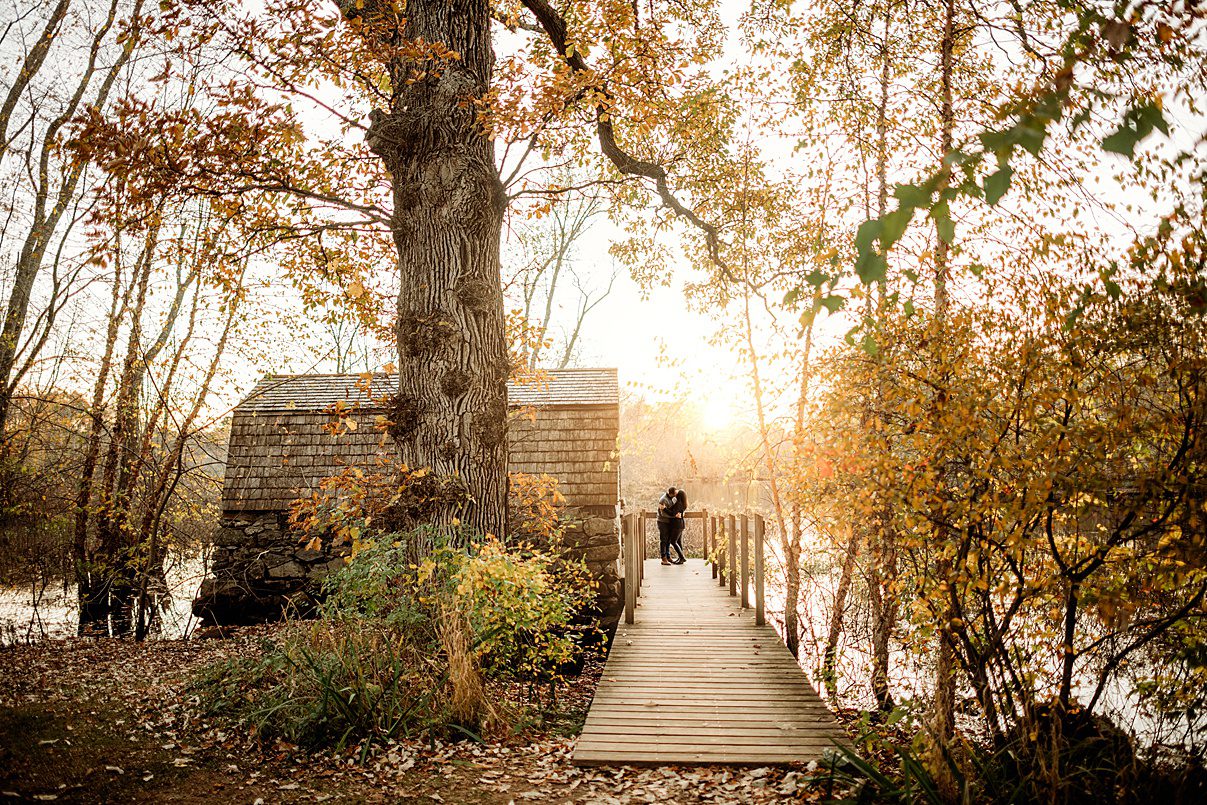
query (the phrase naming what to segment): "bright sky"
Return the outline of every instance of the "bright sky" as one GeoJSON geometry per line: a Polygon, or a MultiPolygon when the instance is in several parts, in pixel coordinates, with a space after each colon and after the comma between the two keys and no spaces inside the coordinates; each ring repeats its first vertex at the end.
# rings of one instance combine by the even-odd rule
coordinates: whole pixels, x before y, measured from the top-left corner
{"type": "MultiPolygon", "coordinates": [[[[692,278],[693,271],[681,266],[672,277],[670,286],[644,290],[622,269],[619,273],[611,294],[590,313],[584,327],[577,363],[584,366],[613,366],[619,368],[622,385],[628,390],[650,398],[682,396],[684,384],[691,384],[695,393],[710,388],[701,382],[706,374],[728,378],[735,368],[731,354],[710,344],[718,328],[713,316],[690,309],[684,297],[684,287],[692,278]]],[[[583,240],[578,269],[600,287],[605,287],[613,269],[608,250],[614,230],[602,220],[583,240]]]]}

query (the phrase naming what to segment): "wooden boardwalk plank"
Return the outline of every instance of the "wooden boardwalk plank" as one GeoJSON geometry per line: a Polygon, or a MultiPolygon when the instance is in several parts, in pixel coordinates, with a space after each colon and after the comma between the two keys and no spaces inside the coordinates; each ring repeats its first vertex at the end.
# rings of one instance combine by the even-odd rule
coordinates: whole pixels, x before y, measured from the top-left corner
{"type": "Polygon", "coordinates": [[[620,625],[573,757],[579,765],[696,763],[756,765],[809,762],[846,737],[772,627],[755,625],[753,611],[740,609],[738,599],[717,585],[703,560],[690,560],[684,566],[663,566],[656,560],[648,560],[635,624],[620,625]]]}

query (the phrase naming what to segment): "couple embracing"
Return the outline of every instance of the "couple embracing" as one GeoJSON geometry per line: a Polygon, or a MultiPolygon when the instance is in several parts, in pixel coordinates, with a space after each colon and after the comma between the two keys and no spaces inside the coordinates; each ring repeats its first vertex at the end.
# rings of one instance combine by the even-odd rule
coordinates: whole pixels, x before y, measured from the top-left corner
{"type": "Polygon", "coordinates": [[[682,547],[682,537],[685,527],[684,513],[687,509],[687,496],[683,490],[669,487],[667,491],[659,500],[657,518],[659,532],[661,564],[665,565],[685,563],[685,557],[682,547]],[[670,555],[671,547],[678,553],[677,560],[671,560],[670,555]]]}

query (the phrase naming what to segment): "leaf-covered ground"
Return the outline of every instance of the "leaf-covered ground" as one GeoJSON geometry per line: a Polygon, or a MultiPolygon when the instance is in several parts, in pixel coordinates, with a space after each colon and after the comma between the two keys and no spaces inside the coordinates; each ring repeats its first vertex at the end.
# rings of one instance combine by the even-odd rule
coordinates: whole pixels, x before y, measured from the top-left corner
{"type": "Polygon", "coordinates": [[[233,803],[316,802],[575,803],[734,803],[814,800],[819,794],[804,787],[805,769],[776,768],[728,769],[719,767],[577,768],[570,763],[577,726],[582,722],[602,666],[598,661],[559,691],[559,708],[545,726],[536,725],[505,744],[394,744],[375,753],[363,766],[350,755],[312,755],[287,746],[258,748],[247,733],[200,718],[186,690],[189,673],[201,665],[232,654],[259,651],[260,640],[277,626],[243,630],[230,640],[159,641],[142,644],[113,640],[62,640],[0,649],[0,801],[233,803]]]}

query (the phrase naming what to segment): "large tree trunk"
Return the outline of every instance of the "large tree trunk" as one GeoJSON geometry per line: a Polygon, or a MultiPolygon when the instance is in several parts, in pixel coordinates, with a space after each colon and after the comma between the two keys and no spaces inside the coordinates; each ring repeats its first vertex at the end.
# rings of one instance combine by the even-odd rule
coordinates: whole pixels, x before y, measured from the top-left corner
{"type": "MultiPolygon", "coordinates": [[[[458,55],[454,59],[394,63],[397,91],[390,111],[375,111],[368,142],[392,176],[394,193],[393,234],[398,254],[400,281],[397,302],[398,394],[393,402],[390,432],[397,442],[400,461],[412,468],[429,467],[441,486],[424,519],[446,528],[458,520],[481,532],[504,536],[506,520],[506,382],[509,369],[505,338],[499,251],[505,196],[496,171],[493,143],[476,118],[475,103],[489,88],[493,66],[489,10],[487,0],[414,0],[406,5],[405,39],[412,42],[442,43],[458,55]],[[425,76],[406,85],[403,80],[418,71],[425,76]]],[[[374,3],[363,11],[370,26],[381,20],[381,36],[388,36],[394,24],[392,8],[374,3]]]]}

